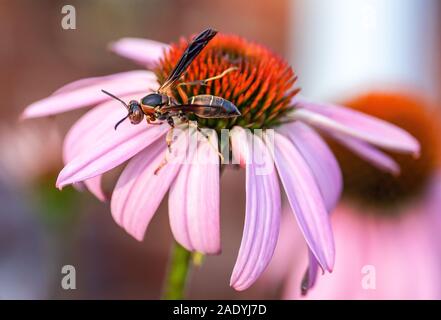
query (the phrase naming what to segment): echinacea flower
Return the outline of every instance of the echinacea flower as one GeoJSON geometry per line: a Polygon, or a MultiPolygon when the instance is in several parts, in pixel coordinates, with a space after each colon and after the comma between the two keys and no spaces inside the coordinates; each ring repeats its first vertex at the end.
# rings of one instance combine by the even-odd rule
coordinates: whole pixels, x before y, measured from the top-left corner
{"type": "MultiPolygon", "coordinates": [[[[419,154],[419,144],[411,135],[395,126],[340,106],[314,103],[295,97],[299,90],[293,87],[296,79],[290,65],[263,46],[236,36],[218,34],[207,46],[191,65],[183,77],[185,81],[190,82],[215,76],[234,66],[236,71],[205,85],[179,86],[172,91],[175,98],[180,104],[196,94],[212,94],[227,99],[236,105],[242,115],[232,119],[196,119],[199,127],[213,130],[208,133],[210,139],[201,139],[196,146],[196,153],[189,156],[191,161],[180,162],[189,149],[188,133],[190,129],[183,129],[173,143],[173,153],[179,161],[163,162],[168,152],[165,137],[170,127],[166,125],[135,125],[125,122],[115,131],[112,126],[126,113],[119,103],[102,94],[101,88],[127,100],[138,99],[157,89],[176,63],[188,44],[189,38],[169,46],[148,40],[128,38],[117,41],[110,46],[113,51],[143,65],[153,71],[137,70],[108,76],[84,79],[69,84],[47,97],[28,106],[22,115],[27,118],[46,116],[84,107],[95,106],[72,127],[64,142],[64,158],[66,165],[60,173],[56,185],[60,188],[70,184],[83,184],[102,201],[107,197],[100,188],[102,174],[124,163],[128,163],[118,180],[111,197],[111,210],[115,221],[136,239],[142,240],[147,227],[166,192],[169,191],[169,212],[171,229],[177,242],[187,249],[207,254],[220,253],[219,202],[219,177],[221,164],[218,155],[218,138],[228,129],[233,157],[246,169],[246,207],[244,233],[230,283],[236,290],[245,290],[255,281],[267,266],[273,254],[279,234],[281,206],[279,178],[316,263],[324,270],[331,271],[334,264],[334,242],[328,215],[329,210],[337,203],[341,189],[341,174],[336,159],[316,130],[337,136],[343,141],[350,141],[354,148],[378,165],[383,165],[384,156],[375,146],[403,153],[419,154]],[[255,135],[246,129],[264,129],[255,135]],[[256,154],[264,161],[256,161],[256,154]]],[[[229,142],[221,140],[221,152],[229,142]]]]}
{"type": "MultiPolygon", "coordinates": [[[[375,92],[361,96],[347,103],[349,107],[378,117],[404,128],[421,142],[421,156],[417,159],[403,155],[388,155],[394,173],[401,167],[401,174],[390,174],[373,168],[362,159],[333,142],[332,147],[342,168],[345,187],[342,201],[332,213],[332,220],[337,252],[334,273],[316,278],[316,274],[309,281],[316,284],[303,298],[312,299],[441,299],[441,244],[440,240],[441,216],[440,124],[440,117],[423,99],[402,93],[375,92]]],[[[276,282],[283,285],[283,298],[294,299],[302,297],[299,284],[304,274],[304,270],[307,259],[307,249],[293,241],[293,229],[289,221],[285,221],[273,263],[268,271],[265,286],[276,282]],[[287,258],[288,253],[296,252],[287,258]]]]}

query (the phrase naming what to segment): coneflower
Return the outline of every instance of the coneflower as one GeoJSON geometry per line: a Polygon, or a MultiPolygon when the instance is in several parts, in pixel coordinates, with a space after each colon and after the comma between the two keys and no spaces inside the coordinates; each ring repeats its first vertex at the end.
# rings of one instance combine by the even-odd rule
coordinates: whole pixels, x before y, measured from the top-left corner
{"type": "Polygon", "coordinates": [[[404,153],[419,154],[419,144],[411,135],[395,126],[369,116],[339,106],[307,102],[297,97],[296,78],[290,66],[282,59],[263,46],[236,36],[218,34],[207,46],[191,65],[182,79],[187,82],[214,77],[231,68],[236,70],[204,85],[177,86],[172,93],[179,103],[196,94],[213,94],[229,100],[238,107],[242,116],[231,119],[194,119],[200,128],[209,129],[206,135],[210,138],[197,141],[196,152],[189,155],[191,161],[182,161],[189,150],[188,136],[193,132],[181,125],[182,130],[173,143],[174,161],[163,162],[168,153],[165,137],[170,128],[166,123],[162,125],[132,125],[125,121],[117,131],[113,130],[116,121],[126,115],[119,103],[102,94],[101,89],[111,92],[124,100],[139,99],[157,89],[173,67],[191,39],[184,39],[170,46],[152,41],[132,38],[119,40],[111,45],[112,50],[145,66],[153,71],[138,70],[102,77],[85,79],[69,84],[48,97],[28,106],[22,115],[28,118],[46,116],[87,106],[96,106],[75,124],[67,135],[64,146],[64,159],[66,163],[57,180],[57,187],[61,188],[66,185],[83,183],[102,200],[106,198],[100,187],[101,178],[104,173],[128,161],[114,189],[111,199],[112,214],[117,223],[138,240],[142,240],[147,227],[166,192],[169,191],[169,211],[171,228],[176,241],[188,250],[208,254],[220,253],[219,200],[219,179],[221,162],[218,155],[219,145],[223,154],[227,145],[233,156],[246,170],[246,209],[244,231],[237,260],[231,278],[231,285],[237,290],[243,290],[252,285],[269,263],[275,249],[280,227],[281,200],[279,178],[315,261],[325,270],[331,271],[334,264],[334,242],[328,214],[337,202],[342,187],[340,169],[332,153],[315,129],[327,134],[334,134],[354,144],[369,148],[368,156],[375,163],[381,162],[373,153],[380,153],[376,146],[404,153]],[[231,129],[225,142],[225,130],[231,129]],[[262,129],[253,132],[246,129],[262,129]]]}
{"type": "MultiPolygon", "coordinates": [[[[358,97],[346,103],[348,107],[380,118],[406,129],[421,142],[421,156],[417,159],[408,156],[388,153],[383,154],[385,161],[379,170],[366,162],[363,154],[354,154],[351,145],[342,146],[332,141],[331,146],[341,166],[345,188],[342,201],[332,213],[333,229],[335,233],[337,255],[334,273],[321,277],[310,273],[310,277],[304,284],[303,293],[316,282],[314,288],[307,293],[306,298],[313,299],[441,299],[441,256],[439,232],[441,227],[441,201],[440,140],[439,136],[440,124],[439,114],[422,98],[399,92],[372,92],[358,97]]],[[[281,251],[276,253],[274,268],[270,268],[268,281],[271,276],[271,269],[275,272],[274,276],[284,284],[284,298],[299,298],[301,294],[299,284],[303,275],[307,252],[292,242],[293,232],[284,219],[285,224],[281,232],[281,251]],[[296,249],[297,253],[287,260],[286,255],[296,249]]]]}

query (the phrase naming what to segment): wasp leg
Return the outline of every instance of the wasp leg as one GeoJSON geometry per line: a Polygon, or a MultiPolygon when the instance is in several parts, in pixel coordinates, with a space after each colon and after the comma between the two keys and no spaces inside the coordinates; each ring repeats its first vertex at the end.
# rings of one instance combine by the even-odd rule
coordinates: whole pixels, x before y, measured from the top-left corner
{"type": "Polygon", "coordinates": [[[167,147],[169,152],[171,153],[172,151],[171,147],[173,140],[173,132],[174,128],[172,126],[167,133],[166,138],[167,147]]]}
{"type": "Polygon", "coordinates": [[[224,156],[212,142],[209,136],[204,133],[199,126],[192,121],[188,121],[189,126],[194,126],[196,129],[201,135],[207,139],[207,141],[209,144],[214,150],[217,153],[221,160],[221,163],[225,162],[224,161],[224,156]]]}
{"type": "Polygon", "coordinates": [[[174,118],[171,117],[167,118],[167,121],[170,126],[170,128],[167,134],[166,139],[167,146],[170,153],[172,152],[171,147],[171,145],[173,141],[174,123],[173,119],[174,118]]]}
{"type": "Polygon", "coordinates": [[[166,157],[164,157],[164,158],[157,168],[155,169],[154,174],[154,175],[158,175],[159,172],[167,163],[166,157]]]}
{"type": "Polygon", "coordinates": [[[155,120],[153,121],[149,118],[147,118],[147,123],[153,125],[162,125],[163,122],[154,122],[155,120]]]}
{"type": "Polygon", "coordinates": [[[179,86],[192,85],[207,85],[207,83],[214,80],[219,79],[225,76],[229,73],[233,71],[238,70],[238,67],[230,67],[222,72],[221,74],[205,79],[188,82],[184,82],[177,85],[179,86]]]}
{"type": "Polygon", "coordinates": [[[182,122],[184,122],[188,123],[189,121],[189,120],[186,114],[181,110],[180,110],[177,116],[182,122]]]}

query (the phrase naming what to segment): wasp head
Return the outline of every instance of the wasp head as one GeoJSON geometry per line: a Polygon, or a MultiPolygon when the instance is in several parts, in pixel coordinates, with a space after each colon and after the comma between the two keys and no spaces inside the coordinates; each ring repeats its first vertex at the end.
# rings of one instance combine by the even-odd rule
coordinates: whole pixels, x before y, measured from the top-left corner
{"type": "Polygon", "coordinates": [[[141,106],[139,102],[135,100],[131,100],[128,105],[128,117],[131,123],[134,124],[138,124],[143,120],[144,116],[144,114],[141,108],[141,106]]]}
{"type": "Polygon", "coordinates": [[[124,118],[117,122],[114,128],[117,129],[117,128],[122,122],[128,118],[132,124],[138,124],[143,120],[144,114],[142,110],[141,106],[139,102],[135,100],[131,100],[128,104],[116,96],[104,90],[101,90],[102,92],[116,100],[122,103],[123,106],[127,109],[128,113],[124,118]]]}

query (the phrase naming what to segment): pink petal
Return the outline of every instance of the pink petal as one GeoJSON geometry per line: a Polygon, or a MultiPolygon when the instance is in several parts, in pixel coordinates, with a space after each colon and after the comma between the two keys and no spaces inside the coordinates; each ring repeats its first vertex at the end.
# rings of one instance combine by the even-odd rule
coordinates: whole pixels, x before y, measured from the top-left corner
{"type": "Polygon", "coordinates": [[[290,138],[310,168],[315,178],[317,184],[323,197],[328,212],[332,211],[339,200],[342,189],[342,177],[339,165],[335,157],[329,147],[317,133],[308,126],[300,122],[296,122],[286,125],[281,128],[281,133],[290,138]]]}
{"type": "MultiPolygon", "coordinates": [[[[348,215],[348,219],[340,220],[342,205],[339,205],[332,216],[337,252],[334,272],[321,277],[316,283],[313,289],[309,291],[305,298],[310,299],[353,299],[355,287],[359,291],[365,291],[361,285],[361,280],[363,276],[362,271],[363,265],[373,263],[368,259],[363,258],[369,257],[371,249],[368,244],[360,246],[360,241],[366,233],[370,233],[369,226],[365,225],[364,216],[359,212],[348,215]],[[330,280],[338,277],[338,291],[331,285],[330,280]],[[334,297],[328,294],[335,290],[337,294],[334,297]],[[349,265],[346,269],[345,264],[349,265]]],[[[284,299],[301,299],[299,287],[299,277],[292,273],[291,281],[286,281],[284,299]]]]}
{"type": "Polygon", "coordinates": [[[104,191],[102,188],[102,179],[103,175],[98,175],[98,176],[88,179],[82,182],[78,182],[71,185],[78,191],[81,192],[88,191],[96,197],[99,201],[104,202],[108,200],[108,196],[104,191]]]}
{"type": "Polygon", "coordinates": [[[109,99],[111,98],[101,92],[101,88],[119,96],[141,92],[148,92],[157,88],[158,84],[155,75],[149,71],[130,71],[106,77],[102,77],[102,81],[86,81],[91,85],[77,84],[67,85],[59,92],[48,97],[33,103],[26,108],[22,114],[22,118],[32,118],[52,115],[92,105],[109,99]]]}
{"type": "MultiPolygon", "coordinates": [[[[281,131],[285,136],[289,137],[303,157],[310,168],[314,176],[323,198],[324,202],[329,213],[334,209],[338,202],[342,191],[342,177],[340,168],[336,159],[329,147],[317,133],[308,126],[300,122],[295,122],[282,127],[281,131]]],[[[309,249],[309,265],[302,281],[302,293],[305,294],[315,285],[319,268],[318,261],[309,249]]]]}
{"type": "Polygon", "coordinates": [[[102,186],[102,175],[98,175],[98,176],[85,180],[84,183],[88,190],[99,200],[103,202],[107,200],[108,200],[108,195],[103,191],[102,186]]]}
{"type": "MultiPolygon", "coordinates": [[[[362,212],[357,208],[347,204],[339,206],[332,217],[337,248],[339,248],[335,266],[335,272],[320,279],[313,290],[308,294],[307,299],[441,299],[439,263],[440,259],[439,240],[439,231],[435,234],[430,234],[429,227],[434,223],[430,210],[422,201],[419,205],[397,209],[402,211],[399,217],[381,217],[379,212],[363,208],[362,212]],[[373,277],[375,288],[367,289],[363,287],[368,274],[373,277]]],[[[286,298],[297,298],[298,283],[291,283],[288,289],[286,298]]],[[[437,207],[435,213],[441,212],[437,207]]]]}
{"type": "Polygon", "coordinates": [[[219,253],[221,249],[220,238],[220,232],[219,209],[220,211],[219,196],[220,191],[219,182],[219,157],[217,151],[217,133],[213,130],[209,133],[211,145],[203,136],[196,149],[190,157],[191,162],[182,166],[181,170],[177,178],[171,186],[169,197],[169,212],[171,229],[176,240],[183,246],[189,250],[201,252],[205,254],[215,254],[219,253]]]}
{"type": "MultiPolygon", "coordinates": [[[[79,119],[71,128],[64,139],[63,150],[63,155],[64,163],[67,164],[74,158],[83,152],[88,152],[97,143],[106,137],[109,131],[113,129],[114,124],[120,119],[126,115],[127,111],[122,107],[118,101],[111,100],[100,105],[92,109],[79,119]]],[[[95,195],[100,201],[105,201],[107,198],[101,187],[101,175],[95,177],[85,181],[85,185],[91,193],[95,195]]],[[[136,95],[127,96],[121,97],[125,100],[138,99],[142,97],[144,93],[140,93],[136,95]]]]}
{"type": "Polygon", "coordinates": [[[267,290],[275,290],[279,291],[282,286],[287,282],[291,274],[297,275],[297,292],[299,292],[300,285],[304,274],[308,251],[306,243],[297,223],[293,215],[292,211],[287,202],[282,200],[282,209],[280,231],[278,240],[274,255],[267,269],[263,275],[261,284],[264,285],[267,290]]]}
{"type": "Polygon", "coordinates": [[[335,252],[333,236],[330,222],[326,208],[318,186],[310,169],[301,154],[291,142],[280,134],[275,133],[275,163],[289,202],[302,232],[309,247],[321,265],[322,269],[330,271],[333,269],[335,252]]]}
{"type": "Polygon", "coordinates": [[[129,72],[124,72],[103,76],[92,77],[76,80],[65,85],[54,91],[52,95],[56,95],[61,93],[65,93],[97,84],[113,80],[117,80],[117,79],[122,77],[129,76],[135,72],[139,71],[127,71],[129,72]]]}
{"type": "MultiPolygon", "coordinates": [[[[166,164],[155,176],[155,171],[160,165],[164,161],[167,148],[164,140],[158,140],[149,147],[145,149],[131,159],[118,180],[113,193],[111,203],[111,208],[112,214],[116,222],[135,238],[140,241],[142,240],[149,223],[179,170],[181,165],[177,162],[166,164]]],[[[180,139],[173,144],[179,155],[185,155],[186,145],[186,140],[180,139]]]]}
{"type": "Polygon", "coordinates": [[[319,266],[318,262],[313,254],[309,249],[308,251],[308,256],[309,264],[306,272],[302,280],[301,289],[302,295],[306,295],[309,290],[314,287],[315,283],[316,283],[317,277],[319,270],[319,266]]]}
{"type": "Polygon", "coordinates": [[[132,125],[128,120],[120,125],[117,130],[109,129],[104,138],[98,141],[91,141],[92,148],[81,153],[68,163],[59,174],[56,184],[59,189],[66,185],[89,179],[112,169],[129,159],[138,153],[165,134],[169,128],[166,124],[157,126],[155,125],[148,125],[144,123],[137,125],[132,125]]]}
{"type": "Polygon", "coordinates": [[[237,164],[242,168],[246,168],[247,161],[246,156],[247,156],[246,152],[243,152],[247,149],[248,145],[248,142],[246,138],[241,139],[241,137],[246,133],[239,132],[239,129],[236,129],[237,134],[236,143],[231,145],[232,157],[232,164],[237,164]]]}
{"type": "MultiPolygon", "coordinates": [[[[95,144],[99,140],[106,138],[110,132],[114,132],[114,125],[122,118],[127,115],[127,110],[117,101],[111,100],[100,104],[93,108],[83,115],[80,119],[75,122],[66,135],[63,146],[63,158],[65,163],[67,163],[80,154],[82,151],[93,148],[95,144]]],[[[143,95],[143,93],[140,93],[127,96],[122,96],[122,100],[140,99],[143,95]]],[[[143,123],[139,125],[139,128],[146,125],[143,123]]]]}
{"type": "Polygon", "coordinates": [[[241,158],[247,159],[246,172],[246,211],[243,236],[238,255],[232,274],[229,284],[237,290],[244,290],[251,286],[265,269],[272,258],[278,237],[280,225],[281,204],[280,193],[277,176],[271,156],[269,151],[261,139],[254,135],[247,135],[243,128],[235,127],[231,133],[232,146],[238,146],[245,145],[246,149],[234,147],[242,153],[241,158]],[[255,155],[263,155],[265,161],[263,165],[268,166],[272,169],[263,174],[255,160],[255,155]]]}
{"type": "Polygon", "coordinates": [[[411,153],[417,156],[420,151],[420,146],[417,140],[406,131],[392,124],[357,111],[339,106],[327,104],[310,103],[299,99],[295,101],[295,105],[299,108],[293,114],[295,119],[301,120],[328,132],[336,132],[363,140],[377,146],[403,153],[411,153]]]}
{"type": "Polygon", "coordinates": [[[169,47],[168,45],[163,43],[151,40],[138,38],[123,38],[119,40],[110,44],[110,49],[117,54],[124,57],[132,60],[142,65],[147,66],[147,68],[154,68],[162,57],[163,57],[164,53],[169,47]]]}
{"type": "Polygon", "coordinates": [[[357,139],[352,138],[348,136],[344,136],[340,134],[334,133],[330,135],[336,140],[356,154],[361,158],[367,161],[380,169],[390,173],[396,176],[400,175],[400,169],[399,164],[395,162],[392,158],[383,152],[376,148],[364,142],[357,139]]]}

